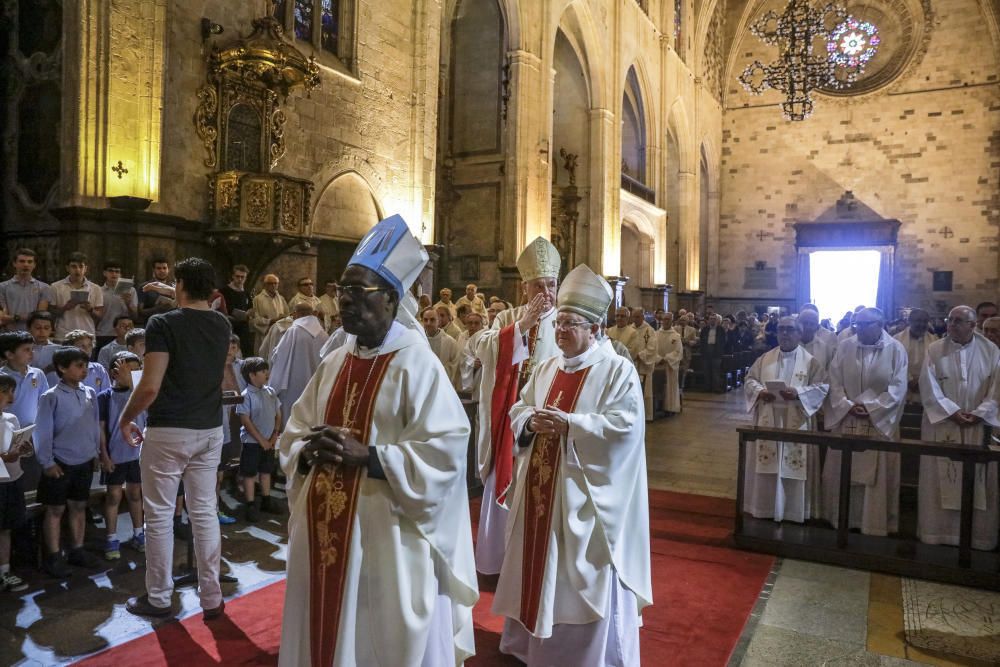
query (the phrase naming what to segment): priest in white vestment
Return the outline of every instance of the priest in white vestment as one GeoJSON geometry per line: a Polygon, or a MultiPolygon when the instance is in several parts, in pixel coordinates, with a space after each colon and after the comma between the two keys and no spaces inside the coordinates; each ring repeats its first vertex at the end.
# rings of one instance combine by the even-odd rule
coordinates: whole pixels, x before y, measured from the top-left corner
{"type": "Polygon", "coordinates": [[[485,330],[486,314],[473,311],[467,317],[468,327],[458,342],[461,349],[461,359],[459,372],[460,380],[460,390],[464,393],[470,394],[474,397],[478,397],[482,373],[481,374],[482,364],[476,356],[476,348],[479,339],[485,330]]]}
{"type": "MultiPolygon", "coordinates": [[[[840,342],[829,369],[830,393],[824,411],[825,426],[835,433],[889,440],[897,440],[907,387],[907,360],[905,348],[884,330],[884,317],[879,309],[869,308],[856,313],[854,323],[857,334],[840,342]]],[[[849,526],[869,535],[885,536],[898,530],[900,474],[900,454],[870,450],[853,453],[850,486],[851,491],[849,526]]],[[[837,526],[841,453],[829,448],[824,465],[822,483],[822,516],[837,526]]]]}
{"type": "Polygon", "coordinates": [[[493,612],[506,617],[500,648],[530,666],[590,667],[639,664],[639,631],[642,609],[652,603],[643,402],[639,379],[634,367],[613,351],[607,341],[598,342],[599,323],[613,298],[609,284],[582,264],[568,274],[559,291],[556,335],[561,354],[541,362],[510,413],[517,440],[516,484],[509,497],[511,512],[506,554],[493,603],[493,612]]]}
{"type": "MultiPolygon", "coordinates": [[[[966,305],[951,309],[947,322],[947,337],[929,344],[920,378],[920,394],[924,408],[921,435],[922,440],[965,445],[974,449],[982,449],[986,425],[998,428],[998,392],[1000,388],[1000,349],[976,331],[976,311],[966,305]]],[[[917,535],[922,541],[929,544],[959,545],[963,464],[941,457],[922,456],[920,462],[917,535]]],[[[997,463],[975,465],[972,545],[973,549],[990,550],[996,549],[1000,520],[997,463]]]]}
{"type": "MultiPolygon", "coordinates": [[[[800,308],[799,318],[802,322],[802,317],[806,311],[810,311],[815,314],[816,324],[816,330],[813,336],[827,346],[830,360],[836,350],[838,342],[837,334],[821,326],[820,325],[820,314],[817,306],[808,302],[800,308]]],[[[803,343],[806,343],[807,333],[807,324],[803,321],[803,343]]]]}
{"type": "Polygon", "coordinates": [[[805,307],[800,310],[797,320],[802,330],[800,345],[816,359],[825,370],[828,368],[836,349],[836,339],[834,335],[820,326],[818,311],[805,307]],[[829,338],[820,337],[820,331],[826,331],[833,340],[832,344],[829,338]]]}
{"type": "MultiPolygon", "coordinates": [[[[298,399],[315,372],[321,360],[320,352],[328,337],[310,302],[300,301],[293,306],[293,322],[281,338],[271,355],[269,384],[277,393],[282,406],[290,406],[298,399]]],[[[286,424],[291,411],[285,409],[282,414],[286,424]]]]}
{"type": "Polygon", "coordinates": [[[615,324],[607,328],[606,333],[607,337],[615,341],[622,343],[628,349],[636,332],[634,327],[630,324],[631,312],[628,307],[620,307],[615,312],[615,324]]]}
{"type": "Polygon", "coordinates": [[[268,360],[284,334],[293,323],[293,317],[289,315],[277,321],[270,327],[263,339],[257,351],[258,356],[268,360]]]}
{"type": "Polygon", "coordinates": [[[514,444],[509,413],[538,364],[560,352],[555,342],[555,303],[561,259],[556,249],[548,240],[538,237],[524,249],[516,262],[522,281],[522,294],[526,305],[500,312],[491,327],[479,337],[475,355],[482,363],[478,413],[477,445],[479,473],[484,485],[476,543],[476,565],[479,572],[489,575],[499,574],[504,555],[504,538],[508,513],[504,502],[512,481],[514,465],[514,444]]]}
{"type": "Polygon", "coordinates": [[[445,667],[461,664],[474,654],[473,607],[478,598],[465,476],[469,426],[463,407],[421,332],[394,322],[399,302],[429,257],[399,215],[378,223],[360,243],[340,281],[340,308],[352,341],[326,357],[295,406],[279,444],[280,462],[287,476],[289,504],[288,574],[279,657],[279,666],[400,666],[445,667]]]}
{"type": "MultiPolygon", "coordinates": [[[[263,277],[263,289],[254,296],[250,313],[250,324],[255,336],[255,348],[259,351],[264,339],[272,328],[278,321],[288,317],[290,312],[287,302],[278,291],[280,281],[277,275],[269,274],[263,277]]],[[[260,354],[263,358],[268,359],[273,344],[266,354],[260,354]]]]}
{"type": "Polygon", "coordinates": [[[626,344],[635,364],[643,390],[646,417],[649,422],[654,418],[653,397],[653,373],[657,360],[657,339],[656,332],[645,319],[645,311],[641,308],[635,308],[630,311],[630,323],[634,330],[630,341],[626,344]]]}
{"type": "Polygon", "coordinates": [[[908,313],[907,328],[894,336],[906,349],[908,358],[908,387],[907,402],[916,403],[921,401],[919,383],[924,359],[928,346],[939,338],[929,331],[930,315],[926,310],[915,308],[908,313]]]}
{"type": "Polygon", "coordinates": [[[663,409],[668,413],[680,413],[681,407],[679,369],[683,359],[683,343],[680,335],[673,327],[673,315],[669,312],[665,312],[660,315],[660,328],[656,331],[657,337],[657,351],[658,367],[664,370],[664,390],[663,409]]]}
{"type": "MultiPolygon", "coordinates": [[[[827,395],[826,371],[822,364],[800,345],[801,327],[796,318],[784,317],[779,320],[777,328],[778,346],[757,359],[748,373],[744,387],[747,409],[754,414],[754,425],[758,427],[809,430],[816,430],[816,415],[827,395]]],[[[743,511],[748,512],[754,517],[802,523],[819,514],[820,498],[820,462],[818,448],[802,443],[757,440],[748,451],[746,461],[743,511]]]]}
{"type": "Polygon", "coordinates": [[[690,367],[693,356],[693,349],[699,344],[699,339],[698,330],[690,324],[693,322],[693,316],[690,314],[679,315],[683,310],[679,311],[678,322],[675,326],[675,330],[680,334],[684,350],[681,364],[678,371],[681,390],[685,388],[687,373],[690,367]]]}
{"type": "Polygon", "coordinates": [[[430,346],[435,355],[442,364],[453,387],[458,387],[459,381],[459,364],[461,360],[461,350],[455,339],[439,328],[439,321],[438,312],[432,308],[425,308],[421,313],[420,320],[430,346]]]}

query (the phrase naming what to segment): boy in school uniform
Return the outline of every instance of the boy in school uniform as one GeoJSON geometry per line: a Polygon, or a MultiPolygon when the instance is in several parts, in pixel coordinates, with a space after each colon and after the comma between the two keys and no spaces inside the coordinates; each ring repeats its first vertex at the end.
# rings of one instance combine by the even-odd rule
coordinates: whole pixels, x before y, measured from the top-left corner
{"type": "Polygon", "coordinates": [[[43,523],[43,569],[53,577],[64,578],[71,574],[66,564],[91,568],[97,565],[97,560],[83,549],[86,510],[93,476],[93,464],[100,447],[100,428],[97,399],[93,389],[83,384],[88,372],[89,356],[81,349],[64,347],[52,356],[60,382],[42,395],[39,405],[34,440],[37,458],[43,472],[37,491],[37,499],[45,508],[43,523]],[[63,558],[60,542],[61,520],[68,507],[69,545],[67,557],[63,558]]]}
{"type": "MultiPolygon", "coordinates": [[[[101,444],[100,461],[102,470],[101,483],[107,486],[104,509],[107,532],[104,554],[107,561],[120,559],[120,542],[118,538],[118,510],[124,492],[132,524],[132,535],[127,545],[140,552],[145,551],[141,481],[139,459],[141,448],[129,445],[122,436],[118,424],[118,419],[132,392],[133,386],[131,372],[141,370],[141,361],[135,354],[125,351],[118,353],[111,362],[112,386],[97,396],[101,428],[101,444]]],[[[142,412],[133,420],[141,430],[145,428],[146,413],[142,412]]]]}
{"type": "Polygon", "coordinates": [[[120,352],[127,351],[127,346],[126,339],[128,334],[134,327],[134,319],[129,315],[119,315],[114,320],[113,328],[114,338],[98,350],[97,361],[103,368],[110,370],[111,363],[114,357],[120,352]]]}
{"type": "Polygon", "coordinates": [[[10,571],[11,541],[11,533],[24,523],[26,512],[24,493],[21,481],[22,470],[19,461],[21,457],[30,455],[32,450],[30,443],[26,442],[19,446],[6,447],[11,434],[20,428],[17,417],[8,411],[16,391],[16,381],[14,377],[4,374],[0,378],[0,452],[0,457],[6,469],[6,477],[0,480],[0,591],[18,592],[27,589],[27,583],[10,571]]]}
{"type": "Polygon", "coordinates": [[[70,254],[66,263],[67,277],[52,284],[51,291],[53,299],[50,305],[50,310],[58,315],[56,326],[56,340],[62,340],[71,331],[79,329],[95,334],[97,321],[103,316],[104,306],[103,293],[100,287],[87,279],[87,258],[83,253],[75,252],[70,254]],[[71,294],[75,291],[87,292],[87,300],[82,302],[74,301],[71,294]]]}
{"type": "Polygon", "coordinates": [[[54,328],[54,319],[50,313],[43,311],[38,311],[30,315],[28,319],[28,331],[32,336],[34,342],[33,347],[33,365],[45,373],[52,371],[52,356],[60,347],[51,340],[54,328]]]}
{"type": "Polygon", "coordinates": [[[25,331],[0,332],[0,355],[5,363],[0,369],[0,374],[12,378],[16,384],[12,400],[6,410],[16,416],[21,428],[35,423],[40,399],[49,386],[46,376],[40,369],[32,365],[33,355],[33,337],[25,331]]]}
{"type": "Polygon", "coordinates": [[[141,359],[145,356],[145,329],[141,328],[132,328],[126,335],[125,340],[126,350],[134,354],[141,359]]]}
{"type": "Polygon", "coordinates": [[[270,371],[268,362],[261,357],[252,357],[243,361],[241,373],[248,386],[242,391],[243,403],[238,405],[236,410],[242,425],[240,433],[242,448],[240,460],[240,472],[243,478],[246,520],[253,523],[259,520],[261,511],[276,514],[281,512],[270,496],[271,476],[275,468],[275,445],[280,435],[281,417],[281,406],[275,390],[267,385],[270,371]],[[255,499],[255,484],[259,476],[262,497],[255,499]]]}
{"type": "MultiPolygon", "coordinates": [[[[111,381],[106,367],[97,362],[88,361],[88,372],[83,384],[93,389],[95,394],[99,394],[111,386],[111,381]]],[[[84,330],[74,330],[65,335],[65,344],[79,349],[88,355],[88,360],[93,357],[94,335],[84,330]]],[[[55,386],[59,381],[57,374],[54,370],[46,375],[50,386],[55,386]]]]}

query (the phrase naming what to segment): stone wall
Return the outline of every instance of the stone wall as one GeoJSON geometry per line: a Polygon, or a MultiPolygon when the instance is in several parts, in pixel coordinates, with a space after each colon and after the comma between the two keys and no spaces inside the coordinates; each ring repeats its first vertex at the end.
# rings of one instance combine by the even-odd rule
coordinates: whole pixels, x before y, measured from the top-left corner
{"type": "Polygon", "coordinates": [[[712,299],[729,305],[795,305],[796,255],[793,223],[817,219],[847,190],[882,217],[901,220],[897,256],[895,306],[921,306],[940,314],[949,305],[997,298],[998,268],[1000,100],[997,48],[976,0],[944,0],[934,3],[929,39],[908,72],[883,89],[861,97],[832,98],[818,95],[815,114],[805,121],[792,123],[782,119],[776,92],[755,98],[744,92],[735,78],[754,57],[769,62],[775,55],[748,32],[734,49],[739,56],[726,82],[727,94],[723,125],[719,235],[719,277],[712,299]],[[778,270],[777,290],[753,290],[744,288],[744,269],[761,260],[778,270]],[[932,271],[953,271],[954,283],[952,293],[932,291],[932,271]]]}

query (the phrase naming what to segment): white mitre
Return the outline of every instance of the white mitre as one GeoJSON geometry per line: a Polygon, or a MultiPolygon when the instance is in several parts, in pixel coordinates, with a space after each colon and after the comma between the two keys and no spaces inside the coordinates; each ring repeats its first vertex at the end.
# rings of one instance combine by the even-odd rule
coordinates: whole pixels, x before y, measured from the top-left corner
{"type": "Polygon", "coordinates": [[[582,316],[590,322],[598,323],[604,318],[613,299],[613,290],[605,279],[592,271],[586,264],[580,264],[567,274],[559,287],[557,302],[557,308],[559,312],[572,312],[582,316]]]}
{"type": "Polygon", "coordinates": [[[540,278],[558,278],[561,263],[561,259],[558,251],[552,243],[542,237],[538,237],[522,251],[517,260],[516,265],[522,280],[526,282],[540,278]]]}

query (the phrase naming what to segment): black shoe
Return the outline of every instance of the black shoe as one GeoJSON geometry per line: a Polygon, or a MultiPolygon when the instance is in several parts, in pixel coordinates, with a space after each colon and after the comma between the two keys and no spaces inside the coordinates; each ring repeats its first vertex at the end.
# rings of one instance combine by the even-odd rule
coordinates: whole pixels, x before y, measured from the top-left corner
{"type": "Polygon", "coordinates": [[[84,550],[82,546],[68,551],[67,560],[69,564],[74,566],[94,569],[102,565],[94,555],[84,550]]]}
{"type": "Polygon", "coordinates": [[[217,618],[223,615],[225,608],[225,601],[223,600],[220,605],[214,608],[210,609],[203,609],[203,616],[204,620],[212,620],[217,618]]]}
{"type": "Polygon", "coordinates": [[[71,573],[61,553],[56,553],[45,555],[43,559],[43,568],[46,573],[55,578],[62,579],[69,577],[71,573]]]}
{"type": "Polygon", "coordinates": [[[278,515],[283,513],[277,501],[270,496],[263,496],[261,500],[261,511],[270,514],[278,515]]]}
{"type": "Polygon", "coordinates": [[[191,534],[190,525],[183,523],[180,516],[175,516],[173,523],[173,531],[175,538],[183,540],[190,540],[191,534]]]}
{"type": "Polygon", "coordinates": [[[255,523],[260,520],[261,498],[257,497],[252,501],[245,504],[245,517],[247,522],[251,523],[255,523]]]}
{"type": "Polygon", "coordinates": [[[149,602],[148,595],[144,595],[137,597],[129,598],[126,604],[126,610],[135,615],[161,618],[171,616],[173,612],[171,606],[163,607],[159,607],[155,606],[149,602]]]}

